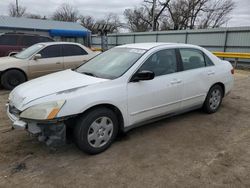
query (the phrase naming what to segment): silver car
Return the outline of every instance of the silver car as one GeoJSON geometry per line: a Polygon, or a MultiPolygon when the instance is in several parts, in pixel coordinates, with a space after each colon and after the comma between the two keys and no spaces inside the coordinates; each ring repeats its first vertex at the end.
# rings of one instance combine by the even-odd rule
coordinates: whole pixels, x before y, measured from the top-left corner
{"type": "Polygon", "coordinates": [[[46,43],[39,43],[32,46],[13,56],[5,57],[0,58],[0,75],[1,85],[6,89],[12,89],[18,85],[30,79],[42,76],[51,73],[59,71],[66,69],[70,69],[78,67],[81,64],[85,62],[96,55],[97,53],[82,45],[77,43],[61,42],[48,42],[46,43]]]}

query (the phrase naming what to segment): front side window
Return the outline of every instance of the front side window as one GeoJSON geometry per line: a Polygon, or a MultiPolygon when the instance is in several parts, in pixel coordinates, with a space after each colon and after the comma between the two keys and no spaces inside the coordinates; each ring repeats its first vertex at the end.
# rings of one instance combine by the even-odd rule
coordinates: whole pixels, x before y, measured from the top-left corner
{"type": "Polygon", "coordinates": [[[113,48],[95,57],[86,63],[79,67],[76,71],[80,73],[86,74],[92,76],[109,79],[114,79],[119,77],[125,73],[125,72],[147,51],[142,49],[124,48],[113,48]]]}
{"type": "Polygon", "coordinates": [[[149,57],[141,67],[139,70],[142,71],[142,70],[146,70],[151,71],[155,73],[155,76],[159,76],[173,73],[177,72],[177,61],[176,56],[175,49],[165,49],[167,50],[162,50],[157,52],[149,57]]]}
{"type": "Polygon", "coordinates": [[[41,58],[48,58],[61,57],[61,46],[59,45],[52,45],[47,47],[46,47],[42,50],[39,52],[37,53],[41,54],[41,58]]]}
{"type": "Polygon", "coordinates": [[[185,70],[189,70],[198,68],[205,67],[206,65],[204,58],[204,57],[203,53],[199,50],[193,49],[180,49],[180,53],[183,65],[183,69],[185,70]]]}
{"type": "Polygon", "coordinates": [[[69,45],[65,44],[64,46],[63,44],[63,56],[76,56],[87,55],[87,52],[83,49],[80,47],[76,45],[69,45]]]}

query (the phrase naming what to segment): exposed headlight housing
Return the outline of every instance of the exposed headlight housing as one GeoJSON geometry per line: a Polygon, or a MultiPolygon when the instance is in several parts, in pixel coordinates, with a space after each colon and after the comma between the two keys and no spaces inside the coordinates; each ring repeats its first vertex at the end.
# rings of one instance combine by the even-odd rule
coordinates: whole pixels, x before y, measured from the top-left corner
{"type": "Polygon", "coordinates": [[[61,100],[59,101],[54,101],[46,103],[44,103],[37,105],[32,106],[27,109],[20,114],[20,117],[23,118],[27,119],[44,120],[49,120],[54,119],[64,104],[65,102],[65,100],[61,100]]]}

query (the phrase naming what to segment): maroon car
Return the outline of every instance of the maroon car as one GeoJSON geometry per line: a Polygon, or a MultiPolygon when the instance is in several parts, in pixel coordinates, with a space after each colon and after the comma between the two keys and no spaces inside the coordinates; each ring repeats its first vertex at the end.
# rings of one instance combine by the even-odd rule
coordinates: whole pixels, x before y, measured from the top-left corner
{"type": "Polygon", "coordinates": [[[3,33],[5,34],[0,34],[0,57],[7,56],[14,52],[19,52],[23,50],[23,49],[33,45],[34,44],[42,42],[50,42],[54,41],[53,39],[45,36],[35,35],[36,34],[18,33],[3,33]]]}

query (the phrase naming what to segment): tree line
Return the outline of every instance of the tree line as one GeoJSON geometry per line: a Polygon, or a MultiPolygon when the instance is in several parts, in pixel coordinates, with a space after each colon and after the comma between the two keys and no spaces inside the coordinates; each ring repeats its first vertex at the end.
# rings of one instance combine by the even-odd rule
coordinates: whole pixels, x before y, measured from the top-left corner
{"type": "Polygon", "coordinates": [[[203,28],[201,29],[210,28],[216,28],[225,25],[230,19],[230,14],[236,6],[233,0],[154,0],[144,0],[141,4],[133,8],[125,9],[123,14],[124,16],[123,22],[117,14],[111,13],[108,14],[101,19],[97,19],[89,15],[81,15],[77,9],[73,6],[65,3],[60,5],[51,16],[47,17],[36,14],[27,13],[27,8],[22,6],[16,7],[16,4],[9,4],[9,16],[18,17],[24,17],[36,19],[50,19],[59,21],[78,22],[88,29],[92,31],[92,33],[96,33],[99,31],[95,31],[94,26],[96,23],[101,24],[108,24],[112,26],[111,33],[115,32],[119,32],[120,29],[125,29],[134,32],[138,32],[166,30],[175,30],[192,29],[203,28]]]}

